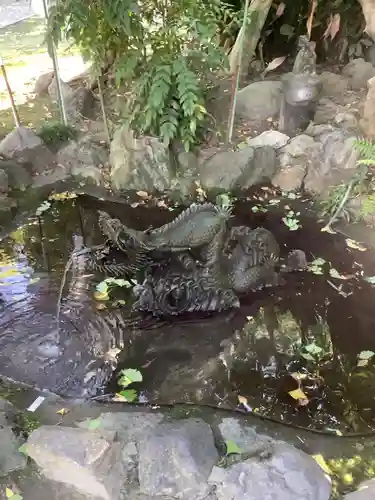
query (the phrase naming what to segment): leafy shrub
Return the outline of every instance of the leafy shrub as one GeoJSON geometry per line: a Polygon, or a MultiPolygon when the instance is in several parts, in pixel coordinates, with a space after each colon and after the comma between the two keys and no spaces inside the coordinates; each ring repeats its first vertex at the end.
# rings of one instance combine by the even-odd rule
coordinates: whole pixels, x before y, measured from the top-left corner
{"type": "Polygon", "coordinates": [[[75,139],[77,136],[77,131],[71,126],[56,122],[57,123],[50,123],[46,122],[46,123],[42,125],[38,133],[38,135],[47,145],[52,146],[57,146],[62,143],[71,140],[75,139]]]}
{"type": "Polygon", "coordinates": [[[218,35],[223,17],[232,15],[231,8],[219,0],[214,0],[208,4],[201,0],[183,0],[176,2],[165,0],[126,1],[108,0],[88,1],[62,0],[52,9],[49,30],[58,42],[63,32],[79,46],[85,56],[91,59],[97,71],[106,66],[109,57],[114,61],[117,86],[126,83],[132,90],[125,118],[137,132],[158,135],[167,145],[174,139],[181,139],[187,151],[196,142],[198,129],[207,116],[203,98],[206,76],[225,64],[224,50],[219,47],[218,35]]]}

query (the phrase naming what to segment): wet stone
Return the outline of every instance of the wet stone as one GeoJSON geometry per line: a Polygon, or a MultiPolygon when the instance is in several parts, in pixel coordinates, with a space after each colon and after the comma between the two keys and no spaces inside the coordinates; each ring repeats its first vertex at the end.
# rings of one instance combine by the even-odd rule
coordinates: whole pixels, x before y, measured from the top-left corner
{"type": "Polygon", "coordinates": [[[356,491],[345,495],[343,500],[373,500],[375,497],[375,479],[371,479],[360,484],[360,485],[356,491]]]}
{"type": "MultiPolygon", "coordinates": [[[[100,417],[100,429],[107,431],[115,431],[119,439],[128,443],[140,440],[145,436],[143,435],[150,433],[163,419],[163,415],[160,413],[153,413],[134,412],[130,413],[103,413],[100,417]]],[[[87,429],[87,421],[83,421],[78,424],[79,427],[87,429]]]]}
{"type": "Polygon", "coordinates": [[[260,460],[256,457],[235,464],[226,469],[214,467],[208,482],[216,487],[216,495],[218,500],[234,499],[239,500],[256,500],[268,498],[274,500],[329,500],[331,492],[330,481],[312,458],[300,451],[284,443],[275,442],[272,458],[265,460],[260,460]]]}
{"type": "Polygon", "coordinates": [[[1,442],[0,451],[0,476],[4,476],[14,471],[22,469],[26,466],[27,461],[25,455],[21,454],[18,450],[22,443],[17,439],[12,430],[8,425],[4,414],[0,413],[0,444],[1,442]]]}
{"type": "Polygon", "coordinates": [[[210,488],[206,482],[214,465],[218,459],[218,455],[211,430],[208,424],[199,419],[190,419],[184,421],[162,424],[155,429],[139,443],[139,475],[140,491],[147,495],[163,496],[189,500],[209,499],[210,488]]]}
{"type": "Polygon", "coordinates": [[[116,433],[91,431],[75,428],[47,426],[42,426],[31,434],[27,443],[28,454],[38,465],[42,469],[42,473],[49,479],[70,485],[76,488],[79,492],[106,500],[119,500],[123,477],[123,467],[121,459],[121,445],[115,441],[116,433]]]}

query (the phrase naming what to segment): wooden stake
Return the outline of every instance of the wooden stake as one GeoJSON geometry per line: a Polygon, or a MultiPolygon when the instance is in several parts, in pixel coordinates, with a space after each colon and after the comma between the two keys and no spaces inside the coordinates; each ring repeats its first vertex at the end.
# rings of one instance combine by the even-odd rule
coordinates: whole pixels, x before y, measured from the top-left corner
{"type": "Polygon", "coordinates": [[[14,119],[15,125],[17,128],[21,126],[18,112],[16,106],[11,88],[8,80],[6,71],[5,66],[3,63],[2,59],[0,57],[0,63],[2,74],[3,75],[6,86],[10,101],[14,119]]]}

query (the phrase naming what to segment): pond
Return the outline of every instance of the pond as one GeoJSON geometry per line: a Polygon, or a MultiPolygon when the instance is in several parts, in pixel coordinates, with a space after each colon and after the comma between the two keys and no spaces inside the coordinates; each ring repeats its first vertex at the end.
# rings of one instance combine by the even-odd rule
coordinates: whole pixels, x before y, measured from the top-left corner
{"type": "Polygon", "coordinates": [[[71,200],[49,202],[39,214],[28,217],[24,224],[11,232],[0,244],[0,375],[68,397],[97,397],[104,393],[116,393],[119,369],[132,368],[142,372],[143,381],[134,385],[141,401],[156,404],[191,403],[226,407],[248,411],[291,425],[333,433],[347,434],[371,432],[375,423],[375,355],[375,289],[367,280],[375,275],[375,253],[342,235],[321,232],[322,224],[315,219],[311,201],[300,196],[287,198],[266,188],[237,200],[235,206],[235,223],[253,227],[262,226],[273,232],[285,256],[292,249],[302,249],[311,263],[306,271],[283,273],[283,284],[242,297],[240,310],[206,316],[190,315],[179,318],[130,322],[131,290],[117,289],[111,301],[99,301],[95,296],[96,287],[107,276],[86,271],[84,259],[67,272],[60,302],[59,296],[64,271],[78,235],[89,247],[104,242],[97,223],[97,209],[106,211],[126,224],[138,229],[157,227],[173,219],[182,210],[160,201],[151,207],[136,202],[131,205],[107,202],[83,195],[71,200]],[[117,354],[117,369],[112,372],[117,354]],[[57,305],[61,303],[57,322],[57,305]]]}

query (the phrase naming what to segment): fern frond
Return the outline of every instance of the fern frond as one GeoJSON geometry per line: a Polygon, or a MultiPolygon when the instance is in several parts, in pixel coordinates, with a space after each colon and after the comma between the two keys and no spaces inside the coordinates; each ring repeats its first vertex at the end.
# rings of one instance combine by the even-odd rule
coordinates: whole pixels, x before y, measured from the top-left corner
{"type": "Polygon", "coordinates": [[[367,139],[361,138],[362,139],[357,139],[354,143],[354,147],[359,151],[360,155],[363,160],[374,160],[374,164],[375,162],[375,144],[367,139]]]}

